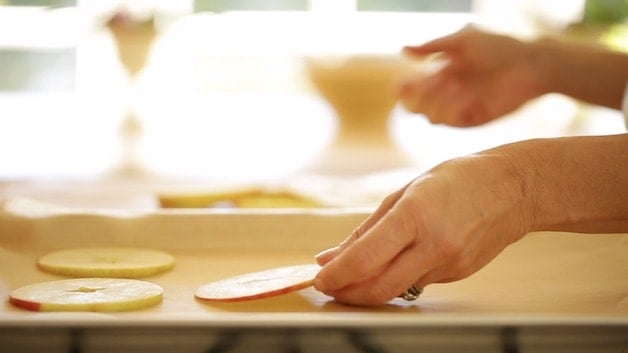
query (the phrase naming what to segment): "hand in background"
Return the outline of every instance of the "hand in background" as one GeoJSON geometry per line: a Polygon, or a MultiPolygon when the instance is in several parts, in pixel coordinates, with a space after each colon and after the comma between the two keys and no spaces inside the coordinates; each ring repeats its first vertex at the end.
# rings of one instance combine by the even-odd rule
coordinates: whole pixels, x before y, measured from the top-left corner
{"type": "Polygon", "coordinates": [[[431,122],[463,127],[479,125],[490,121],[516,109],[529,100],[546,92],[541,74],[533,65],[534,61],[529,59],[535,54],[536,46],[509,37],[483,32],[472,27],[467,27],[455,33],[418,46],[404,48],[404,53],[411,56],[424,56],[438,53],[445,62],[444,67],[435,73],[424,77],[419,76],[407,79],[401,86],[399,93],[402,102],[409,111],[426,114],[431,122]]]}

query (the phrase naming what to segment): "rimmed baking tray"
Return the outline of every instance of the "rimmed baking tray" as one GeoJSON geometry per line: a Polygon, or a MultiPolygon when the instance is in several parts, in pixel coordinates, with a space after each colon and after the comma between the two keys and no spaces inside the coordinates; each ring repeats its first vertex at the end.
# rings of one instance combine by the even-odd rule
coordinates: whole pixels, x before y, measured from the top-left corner
{"type": "Polygon", "coordinates": [[[432,329],[450,330],[463,327],[497,329],[531,327],[595,327],[619,330],[620,339],[628,327],[628,234],[588,235],[544,232],[531,234],[509,247],[484,269],[463,281],[428,286],[417,302],[393,301],[383,307],[365,308],[343,305],[311,288],[279,297],[239,303],[211,304],[194,299],[195,288],[204,283],[232,275],[279,266],[313,262],[314,253],[340,242],[368,216],[367,211],[351,209],[189,210],[123,211],[63,208],[27,199],[15,198],[3,201],[0,212],[0,325],[5,333],[12,329],[34,327],[53,329],[63,328],[146,329],[158,330],[167,328],[239,330],[290,329],[391,329],[427,332],[432,329]],[[123,245],[153,248],[168,251],[176,257],[176,265],[172,271],[145,279],[164,287],[163,304],[145,310],[117,313],[35,313],[13,307],[8,301],[9,290],[28,283],[63,278],[37,270],[36,258],[51,250],[88,245],[123,245]]]}

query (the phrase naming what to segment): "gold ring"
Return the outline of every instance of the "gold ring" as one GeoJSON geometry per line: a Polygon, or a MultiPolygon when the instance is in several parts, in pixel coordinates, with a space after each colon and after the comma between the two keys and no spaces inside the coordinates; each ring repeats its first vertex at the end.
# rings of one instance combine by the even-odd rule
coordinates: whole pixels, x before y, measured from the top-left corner
{"type": "Polygon", "coordinates": [[[413,301],[417,299],[419,299],[418,298],[422,292],[422,288],[421,288],[416,284],[414,284],[405,291],[399,295],[399,297],[407,301],[413,301]]]}

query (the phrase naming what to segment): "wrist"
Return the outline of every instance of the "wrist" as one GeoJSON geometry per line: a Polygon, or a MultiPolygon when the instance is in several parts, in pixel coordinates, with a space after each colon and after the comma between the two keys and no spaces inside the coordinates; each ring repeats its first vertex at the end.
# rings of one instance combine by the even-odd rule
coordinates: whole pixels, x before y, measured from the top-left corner
{"type": "Polygon", "coordinates": [[[564,93],[564,77],[570,75],[566,73],[565,63],[569,61],[569,55],[562,43],[554,39],[544,38],[531,43],[528,49],[527,59],[531,67],[531,72],[533,72],[538,85],[539,95],[550,93],[564,93]]]}
{"type": "Polygon", "coordinates": [[[620,109],[626,82],[628,78],[628,56],[623,53],[612,51],[593,44],[585,44],[553,39],[542,39],[531,43],[529,50],[528,58],[532,67],[538,74],[541,89],[546,93],[560,93],[582,101],[616,109],[620,109]]]}
{"type": "Polygon", "coordinates": [[[529,231],[568,231],[590,233],[625,231],[628,226],[628,208],[626,208],[628,177],[627,152],[628,134],[619,135],[570,137],[528,140],[504,146],[518,172],[522,198],[522,216],[527,218],[526,223],[529,231]]]}
{"type": "Polygon", "coordinates": [[[537,205],[539,201],[538,198],[539,193],[537,189],[538,183],[537,171],[534,167],[534,156],[529,149],[526,141],[499,146],[495,149],[503,162],[502,169],[507,177],[506,179],[510,180],[509,185],[510,194],[514,204],[516,205],[516,211],[512,213],[519,221],[522,236],[538,229],[540,221],[537,213],[539,209],[537,205]]]}

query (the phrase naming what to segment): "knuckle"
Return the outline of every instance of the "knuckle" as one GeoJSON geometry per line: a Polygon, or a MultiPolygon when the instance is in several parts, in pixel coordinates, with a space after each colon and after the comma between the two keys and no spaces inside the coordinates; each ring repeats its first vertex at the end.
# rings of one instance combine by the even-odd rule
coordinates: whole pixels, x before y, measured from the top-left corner
{"type": "MultiPolygon", "coordinates": [[[[398,212],[402,215],[397,221],[400,232],[405,238],[410,237],[414,238],[422,233],[422,228],[424,230],[425,218],[429,211],[427,209],[424,198],[409,197],[403,199],[399,206],[399,208],[406,211],[398,212]]],[[[411,189],[409,193],[413,193],[411,189]]],[[[414,186],[410,186],[412,189],[414,186]]]]}
{"type": "Polygon", "coordinates": [[[399,197],[397,194],[398,193],[391,193],[387,195],[386,195],[382,201],[381,204],[390,204],[390,205],[394,204],[399,197]]]}

